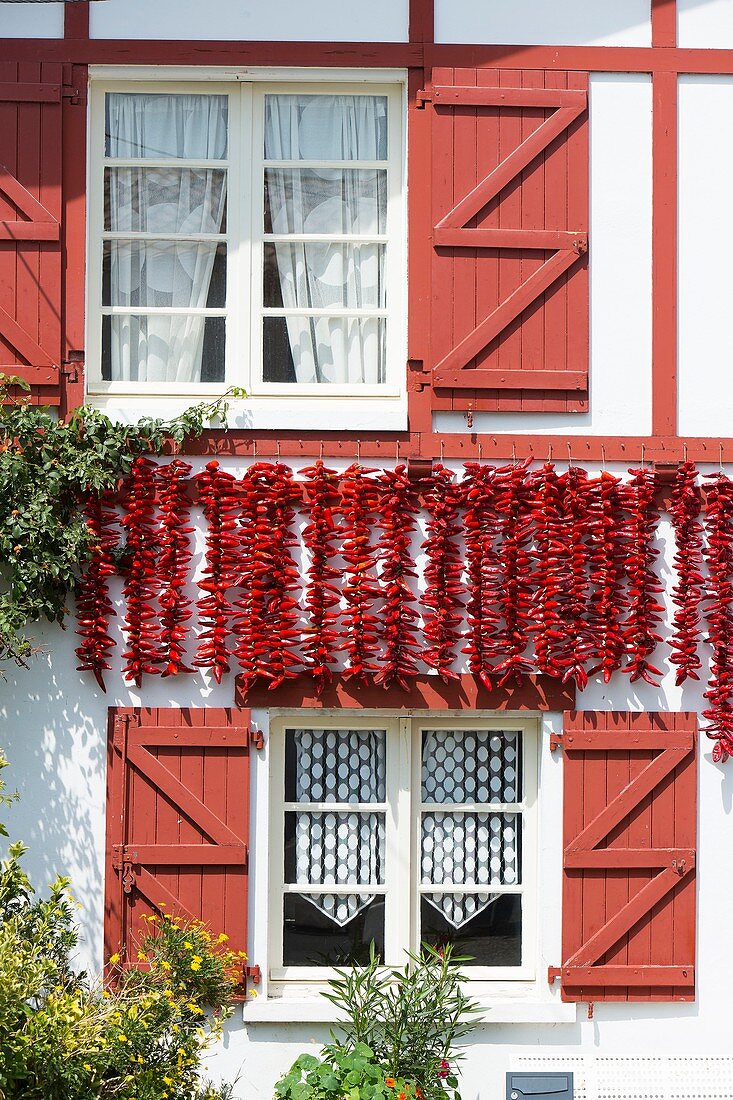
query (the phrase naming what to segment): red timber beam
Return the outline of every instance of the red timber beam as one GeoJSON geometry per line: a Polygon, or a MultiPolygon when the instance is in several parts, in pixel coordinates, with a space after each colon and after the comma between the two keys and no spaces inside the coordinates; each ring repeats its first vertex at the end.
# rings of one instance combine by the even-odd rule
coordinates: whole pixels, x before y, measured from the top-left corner
{"type": "MultiPolygon", "coordinates": [[[[652,243],[652,432],[653,436],[677,435],[677,333],[678,175],[678,74],[674,71],[655,70],[652,76],[653,113],[652,150],[653,176],[652,243]]],[[[666,54],[674,52],[677,43],[676,0],[651,0],[652,48],[661,49],[666,54]]]]}

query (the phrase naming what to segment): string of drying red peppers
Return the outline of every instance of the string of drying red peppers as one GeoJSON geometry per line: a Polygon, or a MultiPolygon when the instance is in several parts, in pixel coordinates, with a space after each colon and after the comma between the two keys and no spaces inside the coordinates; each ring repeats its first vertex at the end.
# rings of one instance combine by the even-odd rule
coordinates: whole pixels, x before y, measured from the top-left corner
{"type": "MultiPolygon", "coordinates": [[[[120,516],[108,498],[88,502],[88,520],[96,545],[78,597],[79,669],[93,672],[101,686],[112,648],[110,579],[118,570],[124,577],[124,676],[139,687],[145,674],[175,675],[205,668],[219,681],[235,665],[246,691],[259,681],[276,688],[283,680],[307,671],[321,691],[340,662],[349,675],[405,688],[422,667],[449,681],[463,653],[471,672],[489,687],[537,671],[583,687],[597,673],[607,682],[617,670],[654,685],[662,671],[652,663],[664,612],[657,572],[657,477],[652,469],[632,470],[626,481],[606,472],[591,478],[578,466],[560,472],[551,463],[532,471],[527,463],[499,467],[467,462],[460,477],[440,464],[419,485],[410,482],[405,466],[379,472],[356,464],[339,474],[319,462],[295,475],[284,463],[255,462],[239,480],[212,461],[194,479],[206,523],[205,563],[196,602],[200,629],[190,667],[184,654],[191,645],[192,601],[186,593],[191,566],[190,466],[179,459],[162,466],[140,456],[123,487],[120,516]],[[423,591],[417,592],[416,545],[423,560],[423,591]],[[416,544],[419,505],[425,518],[422,542],[416,544]]],[[[721,473],[707,479],[705,502],[695,466],[686,462],[678,471],[669,506],[676,542],[671,657],[677,684],[699,679],[703,613],[713,654],[705,715],[717,760],[733,755],[733,483],[721,473]]]]}

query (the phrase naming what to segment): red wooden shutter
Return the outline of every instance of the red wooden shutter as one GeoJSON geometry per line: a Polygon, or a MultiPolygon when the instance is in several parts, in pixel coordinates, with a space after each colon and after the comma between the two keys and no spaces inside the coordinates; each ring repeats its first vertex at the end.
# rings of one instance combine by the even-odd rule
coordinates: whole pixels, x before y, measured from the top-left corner
{"type": "Polygon", "coordinates": [[[233,950],[247,949],[247,870],[249,823],[249,711],[229,709],[137,709],[111,708],[108,746],[105,947],[107,956],[117,951],[133,962],[146,929],[142,916],[162,911],[208,922],[214,932],[226,932],[233,950]]]}
{"type": "MultiPolygon", "coordinates": [[[[420,360],[433,388],[433,408],[520,411],[583,411],[588,407],[589,301],[587,254],[589,156],[588,151],[587,74],[557,71],[435,68],[425,103],[429,127],[412,127],[418,141],[431,141],[431,201],[423,205],[431,223],[422,230],[432,236],[429,318],[411,330],[426,333],[411,346],[411,357],[420,360]]],[[[411,300],[420,313],[420,294],[411,300]]]]}
{"type": "Polygon", "coordinates": [[[696,718],[695,714],[588,712],[566,714],[564,734],[564,844],[562,999],[567,1001],[634,1000],[694,1000],[696,907],[695,880],[697,782],[696,757],[696,718]]]}
{"type": "MultiPolygon", "coordinates": [[[[64,206],[71,207],[77,222],[76,210],[81,204],[83,221],[83,154],[85,70],[62,64],[0,61],[0,374],[20,377],[32,385],[35,402],[59,405],[62,365],[69,347],[62,339],[65,273],[71,280],[70,297],[82,319],[83,270],[83,225],[76,227],[76,239],[70,248],[62,229],[64,206]],[[81,169],[74,167],[67,174],[65,194],[61,151],[67,132],[76,157],[81,156],[81,169]],[[82,188],[81,195],[68,195],[68,187],[82,188]]],[[[76,342],[82,326],[78,316],[68,320],[76,342]]]]}

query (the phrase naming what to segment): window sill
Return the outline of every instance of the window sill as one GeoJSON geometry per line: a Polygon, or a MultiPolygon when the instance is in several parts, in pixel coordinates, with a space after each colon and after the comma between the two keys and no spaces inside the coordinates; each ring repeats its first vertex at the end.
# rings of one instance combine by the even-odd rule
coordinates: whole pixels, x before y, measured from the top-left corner
{"type": "MultiPolygon", "coordinates": [[[[407,429],[407,407],[405,397],[336,396],[325,394],[317,397],[252,397],[242,401],[232,401],[226,427],[231,430],[278,431],[298,431],[307,434],[317,431],[355,432],[359,431],[396,432],[407,429]]],[[[166,418],[174,417],[203,399],[200,395],[187,398],[173,395],[158,396],[107,394],[90,394],[87,401],[117,423],[135,423],[142,415],[166,418]]]]}
{"type": "MultiPolygon", "coordinates": [[[[243,1016],[244,1024],[275,1023],[338,1023],[344,1020],[344,1015],[322,997],[311,999],[265,998],[249,1001],[244,1005],[243,1016]]],[[[523,1023],[574,1023],[577,1018],[577,1004],[557,1001],[536,1002],[507,1000],[503,1001],[480,1001],[483,1012],[479,1025],[523,1023]]]]}

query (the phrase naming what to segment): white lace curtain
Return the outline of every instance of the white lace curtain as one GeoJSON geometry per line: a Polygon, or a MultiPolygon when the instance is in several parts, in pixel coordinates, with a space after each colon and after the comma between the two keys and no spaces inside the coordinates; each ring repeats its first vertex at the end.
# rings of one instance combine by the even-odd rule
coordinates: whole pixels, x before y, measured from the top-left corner
{"type": "MultiPolygon", "coordinates": [[[[386,227],[386,169],[359,166],[358,162],[387,159],[386,97],[357,95],[268,95],[265,110],[265,158],[274,161],[354,161],[353,168],[266,168],[266,186],[273,234],[368,235],[384,234],[386,227]]],[[[277,242],[273,244],[283,306],[287,309],[384,309],[384,245],[374,242],[342,243],[325,241],[312,242],[277,242]]],[[[384,320],[376,317],[299,316],[291,313],[287,318],[288,340],[298,383],[381,383],[384,379],[384,320]]]]}
{"type": "MultiPolygon", "coordinates": [[[[187,309],[207,307],[218,242],[185,240],[185,235],[221,233],[226,208],[226,171],[217,168],[156,166],[111,167],[107,171],[105,228],[114,232],[159,234],[183,239],[108,240],[105,244],[109,305],[143,310],[152,307],[187,309]]],[[[107,157],[158,161],[175,158],[194,161],[223,159],[227,154],[227,100],[226,96],[111,93],[107,95],[107,157]]],[[[112,315],[110,322],[110,379],[121,381],[193,383],[201,380],[205,325],[205,316],[185,312],[153,315],[138,313],[112,315]]]]}
{"type": "MultiPolygon", "coordinates": [[[[307,886],[330,885],[342,887],[383,884],[385,830],[384,813],[367,811],[324,811],[296,812],[296,882],[305,888],[301,895],[338,926],[344,926],[371,903],[374,896],[343,893],[308,893],[307,886]]],[[[296,801],[300,803],[377,803],[385,801],[385,732],[381,730],[327,730],[297,729],[294,734],[296,761],[296,801]]]]}
{"type": "Polygon", "coordinates": [[[421,881],[423,885],[464,885],[473,889],[471,893],[424,893],[425,898],[453,928],[459,928],[502,896],[475,888],[494,885],[517,885],[520,881],[520,847],[521,815],[490,811],[490,804],[510,804],[519,800],[519,734],[510,732],[500,734],[484,730],[469,731],[436,729],[424,732],[421,802],[439,804],[487,803],[487,809],[478,811],[426,810],[422,817],[422,856],[421,881]]]}

